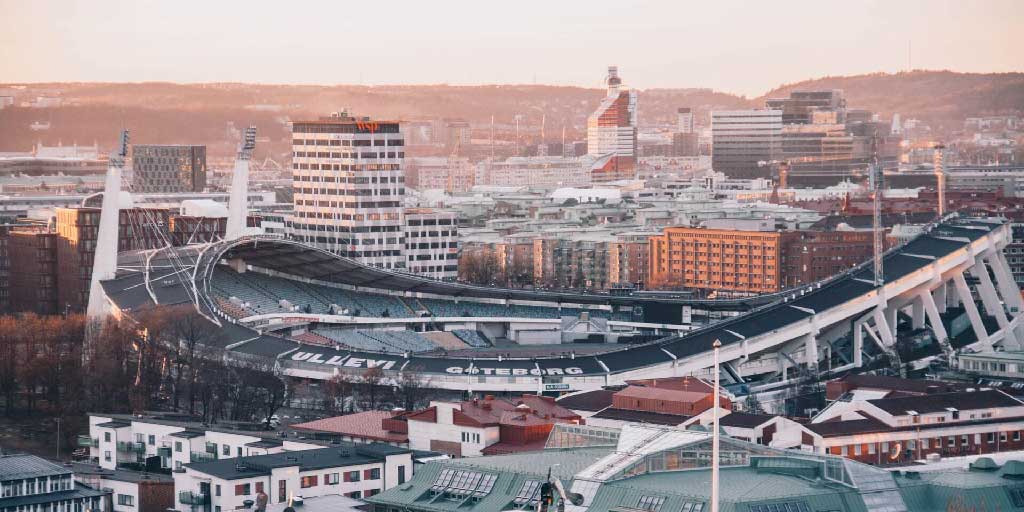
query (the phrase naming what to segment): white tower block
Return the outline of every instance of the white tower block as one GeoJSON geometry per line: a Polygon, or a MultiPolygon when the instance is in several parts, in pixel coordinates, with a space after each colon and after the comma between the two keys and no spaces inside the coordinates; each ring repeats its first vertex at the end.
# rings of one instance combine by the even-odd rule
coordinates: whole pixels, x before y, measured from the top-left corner
{"type": "Polygon", "coordinates": [[[119,228],[119,214],[121,199],[121,177],[127,150],[128,131],[122,131],[121,154],[111,155],[106,177],[91,280],[89,300],[86,311],[88,320],[100,320],[109,313],[110,307],[100,283],[115,277],[117,267],[119,228]]]}
{"type": "Polygon", "coordinates": [[[229,241],[243,237],[246,231],[246,223],[248,211],[248,188],[250,161],[253,150],[255,146],[256,130],[254,126],[250,126],[245,131],[243,143],[238,153],[233,170],[226,227],[225,239],[229,241]]]}

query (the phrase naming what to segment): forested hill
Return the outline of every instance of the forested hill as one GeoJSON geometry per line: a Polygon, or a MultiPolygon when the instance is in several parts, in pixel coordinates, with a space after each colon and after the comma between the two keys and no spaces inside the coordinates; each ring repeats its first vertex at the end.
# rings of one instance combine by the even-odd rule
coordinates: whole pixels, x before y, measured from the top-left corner
{"type": "Polygon", "coordinates": [[[753,101],[761,106],[766,98],[784,97],[794,90],[842,89],[851,107],[873,110],[887,119],[896,111],[904,118],[915,117],[939,126],[949,123],[957,125],[966,117],[1001,114],[1024,110],[1024,73],[999,73],[985,74],[944,71],[914,71],[893,74],[879,73],[851,76],[826,77],[784,85],[753,101]]]}

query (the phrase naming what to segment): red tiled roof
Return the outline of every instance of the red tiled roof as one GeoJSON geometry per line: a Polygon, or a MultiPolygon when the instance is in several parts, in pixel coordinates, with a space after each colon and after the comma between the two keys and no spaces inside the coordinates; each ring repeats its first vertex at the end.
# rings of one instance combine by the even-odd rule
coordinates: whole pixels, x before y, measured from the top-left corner
{"type": "Polygon", "coordinates": [[[308,431],[322,432],[387,442],[408,443],[408,435],[385,431],[382,426],[382,421],[393,417],[395,413],[388,411],[367,411],[328,418],[292,425],[291,428],[308,431]]]}
{"type": "Polygon", "coordinates": [[[709,393],[713,391],[713,385],[699,378],[687,376],[683,377],[678,377],[651,379],[630,380],[626,381],[627,385],[642,386],[653,388],[670,389],[681,391],[689,391],[709,393]]]}
{"type": "Polygon", "coordinates": [[[694,403],[708,396],[708,392],[688,391],[638,386],[629,386],[624,389],[616,393],[616,396],[631,398],[650,399],[679,402],[694,403]]]}

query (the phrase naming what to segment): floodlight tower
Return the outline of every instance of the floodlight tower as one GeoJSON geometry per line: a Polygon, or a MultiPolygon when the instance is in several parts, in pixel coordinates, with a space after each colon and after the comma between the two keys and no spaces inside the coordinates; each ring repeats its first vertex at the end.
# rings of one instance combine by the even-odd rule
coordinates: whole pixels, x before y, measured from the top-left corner
{"type": "Polygon", "coordinates": [[[936,183],[938,206],[938,215],[940,220],[944,217],[946,205],[946,176],[944,166],[944,155],[945,145],[940,142],[934,146],[934,153],[933,158],[934,170],[936,177],[936,183]]]}

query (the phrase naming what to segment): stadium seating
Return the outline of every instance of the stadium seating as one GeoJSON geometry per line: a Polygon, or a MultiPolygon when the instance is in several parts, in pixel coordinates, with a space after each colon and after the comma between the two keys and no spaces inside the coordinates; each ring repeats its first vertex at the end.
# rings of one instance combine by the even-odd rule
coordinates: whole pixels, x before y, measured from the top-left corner
{"type": "Polygon", "coordinates": [[[332,340],[344,346],[359,350],[399,353],[408,352],[423,352],[437,349],[437,345],[427,338],[413,331],[384,330],[358,330],[331,328],[321,328],[314,331],[314,333],[332,340]]]}
{"type": "Polygon", "coordinates": [[[488,347],[492,345],[476,330],[464,329],[457,329],[450,332],[471,346],[478,348],[488,347]]]}
{"type": "MultiPolygon", "coordinates": [[[[282,299],[292,306],[294,311],[321,314],[331,314],[331,305],[337,305],[345,314],[367,317],[387,317],[402,318],[419,316],[423,310],[436,317],[505,317],[547,319],[555,319],[565,316],[579,316],[581,310],[577,308],[559,308],[549,306],[509,305],[463,300],[459,301],[434,298],[401,297],[364,292],[357,292],[347,289],[307,283],[255,272],[247,272],[241,275],[229,269],[219,267],[214,273],[211,282],[214,291],[225,298],[236,297],[248,306],[247,308],[233,307],[221,307],[228,315],[240,317],[251,315],[285,312],[290,310],[281,304],[282,299]]],[[[628,313],[613,313],[606,311],[590,311],[591,316],[628,321],[632,316],[628,313]]]]}

